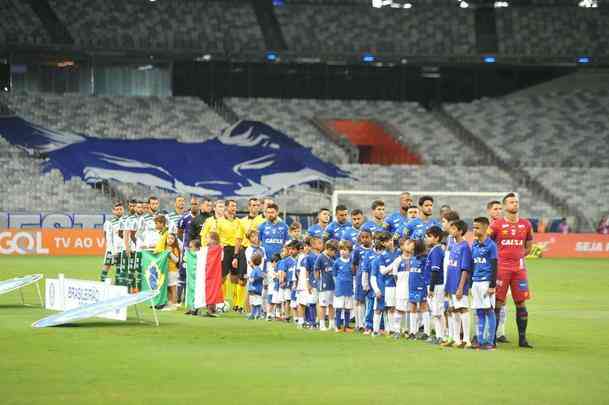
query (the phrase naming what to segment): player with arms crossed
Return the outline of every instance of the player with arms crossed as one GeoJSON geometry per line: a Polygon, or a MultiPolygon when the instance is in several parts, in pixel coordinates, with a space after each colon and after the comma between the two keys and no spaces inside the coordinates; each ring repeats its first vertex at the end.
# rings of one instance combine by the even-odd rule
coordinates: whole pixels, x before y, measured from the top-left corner
{"type": "Polygon", "coordinates": [[[525,303],[530,298],[529,293],[527,273],[524,261],[532,246],[533,240],[532,226],[528,220],[519,217],[519,199],[515,193],[508,193],[502,201],[505,214],[503,218],[495,220],[491,225],[491,238],[496,242],[498,253],[498,262],[495,312],[497,317],[505,303],[508,288],[510,289],[516,308],[516,319],[519,336],[519,346],[523,348],[532,348],[526,338],[526,332],[528,321],[528,314],[525,303]]]}

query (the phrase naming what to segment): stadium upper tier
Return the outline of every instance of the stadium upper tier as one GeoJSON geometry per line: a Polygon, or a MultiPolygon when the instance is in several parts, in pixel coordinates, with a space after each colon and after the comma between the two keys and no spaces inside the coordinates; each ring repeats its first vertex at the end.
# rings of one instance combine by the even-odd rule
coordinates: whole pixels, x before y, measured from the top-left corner
{"type": "Polygon", "coordinates": [[[515,165],[534,166],[608,166],[607,153],[609,134],[609,89],[596,90],[575,90],[537,95],[520,95],[495,99],[483,99],[468,103],[446,105],[445,109],[503,158],[515,165]]]}
{"type": "Polygon", "coordinates": [[[310,118],[325,119],[367,119],[376,120],[391,126],[390,130],[395,137],[412,151],[420,155],[424,162],[436,162],[440,164],[454,162],[476,162],[481,159],[473,150],[459,140],[430,114],[417,103],[402,102],[346,100],[266,99],[254,99],[230,98],[225,101],[242,119],[253,119],[267,123],[285,132],[307,147],[311,147],[314,153],[324,159],[338,163],[344,163],[348,161],[346,152],[327,138],[310,122],[310,118]]]}
{"type": "Polygon", "coordinates": [[[348,53],[370,51],[402,53],[408,55],[470,55],[475,53],[474,13],[456,7],[424,7],[407,10],[397,10],[388,8],[376,9],[366,6],[336,6],[289,4],[275,10],[290,50],[306,53],[348,53]]]}
{"type": "Polygon", "coordinates": [[[83,134],[100,137],[131,139],[146,138],[157,138],[176,139],[184,141],[202,141],[217,134],[228,125],[224,120],[199,99],[186,97],[101,97],[72,94],[63,96],[43,93],[13,93],[5,99],[10,108],[23,118],[53,130],[83,134]]]}
{"type": "Polygon", "coordinates": [[[77,44],[88,47],[139,49],[198,49],[223,52],[230,54],[248,50],[261,50],[265,47],[262,34],[250,2],[225,0],[219,1],[160,1],[156,2],[127,0],[90,0],[85,2],[78,0],[49,0],[59,18],[66,26],[77,44]]]}
{"type": "Polygon", "coordinates": [[[49,37],[39,18],[35,15],[27,2],[16,0],[0,0],[0,35],[0,45],[6,43],[37,44],[47,44],[51,42],[49,37]]]}
{"type": "Polygon", "coordinates": [[[500,54],[511,55],[542,56],[546,55],[557,56],[574,56],[581,55],[596,56],[609,54],[609,44],[603,38],[609,37],[609,21],[606,10],[590,9],[575,7],[509,7],[496,9],[496,22],[499,50],[500,54]]]}
{"type": "MultiPolygon", "coordinates": [[[[414,56],[453,56],[476,55],[475,13],[473,8],[459,8],[457,1],[447,0],[412,1],[413,7],[408,9],[387,7],[379,9],[371,7],[371,0],[294,0],[274,10],[289,51],[306,55],[320,55],[337,53],[386,52],[414,56]]],[[[193,50],[238,55],[246,52],[250,54],[266,49],[265,40],[251,2],[243,0],[197,1],[91,0],[49,0],[51,7],[79,47],[97,49],[193,50]]],[[[499,55],[543,57],[543,56],[572,57],[579,55],[600,56],[609,54],[609,43],[599,39],[609,37],[609,23],[605,10],[574,7],[576,0],[569,5],[543,0],[530,5],[495,9],[499,55]]],[[[27,1],[18,0],[0,0],[0,43],[39,45],[53,44],[51,37],[27,1]]]]}
{"type": "Polygon", "coordinates": [[[0,203],[0,211],[17,212],[54,212],[77,213],[91,213],[108,212],[111,207],[111,200],[107,195],[94,189],[79,178],[73,178],[66,181],[57,169],[43,175],[42,168],[43,160],[29,157],[23,152],[9,144],[0,136],[0,185],[0,194],[3,196],[0,203]]]}

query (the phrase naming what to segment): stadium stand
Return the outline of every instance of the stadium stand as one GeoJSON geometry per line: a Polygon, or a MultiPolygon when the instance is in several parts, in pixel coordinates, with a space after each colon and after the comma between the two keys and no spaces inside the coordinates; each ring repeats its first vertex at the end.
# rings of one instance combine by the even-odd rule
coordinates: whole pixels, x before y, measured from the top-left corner
{"type": "Polygon", "coordinates": [[[0,211],[21,212],[36,212],[95,213],[106,212],[111,205],[111,201],[108,195],[94,189],[79,178],[73,178],[66,181],[58,170],[53,170],[47,173],[42,172],[43,160],[30,157],[20,150],[7,143],[4,139],[0,136],[0,177],[4,180],[0,181],[0,194],[3,196],[0,203],[0,211]]]}
{"type": "Polygon", "coordinates": [[[78,45],[97,48],[150,49],[202,49],[212,52],[236,53],[249,50],[259,50],[265,48],[261,31],[250,3],[227,0],[217,1],[160,1],[156,2],[125,0],[95,0],[84,2],[77,0],[50,0],[51,4],[74,38],[78,45]]]}
{"type": "Polygon", "coordinates": [[[493,99],[483,99],[468,103],[445,105],[445,109],[471,131],[482,139],[503,158],[507,159],[515,165],[526,166],[534,165],[551,166],[609,166],[606,154],[609,129],[609,89],[601,89],[594,91],[576,89],[568,92],[553,92],[541,95],[523,95],[493,99]]]}
{"type": "Polygon", "coordinates": [[[591,229],[597,224],[599,219],[606,213],[609,212],[609,167],[560,167],[562,168],[527,167],[528,172],[541,179],[544,184],[551,189],[558,195],[566,200],[568,204],[579,207],[581,209],[590,223],[586,225],[591,229]]]}
{"type": "Polygon", "coordinates": [[[544,56],[570,56],[574,58],[579,55],[596,56],[609,54],[609,45],[598,38],[606,38],[609,34],[609,21],[605,10],[589,9],[578,7],[508,7],[496,9],[496,20],[500,54],[509,55],[544,56]]]}
{"type": "Polygon", "coordinates": [[[339,5],[294,4],[290,3],[276,9],[276,14],[290,50],[316,54],[333,53],[347,53],[367,51],[388,52],[398,52],[408,55],[472,55],[475,51],[474,13],[455,7],[415,7],[409,10],[381,9],[374,9],[367,5],[339,5]]]}
{"type": "Polygon", "coordinates": [[[33,45],[48,44],[50,39],[42,24],[31,8],[28,2],[20,0],[0,0],[0,17],[3,21],[0,25],[0,45],[5,44],[22,44],[33,45]]]}
{"type": "Polygon", "coordinates": [[[132,139],[143,138],[153,138],[176,139],[184,141],[202,141],[217,134],[229,125],[202,101],[196,98],[184,97],[105,97],[85,96],[77,94],[63,95],[56,95],[44,93],[12,93],[7,99],[7,105],[21,117],[54,130],[83,134],[100,137],[132,139]]]}
{"type": "Polygon", "coordinates": [[[454,162],[478,162],[481,158],[470,148],[461,142],[449,131],[434,119],[432,115],[422,108],[418,103],[378,101],[344,100],[262,99],[229,98],[224,101],[243,119],[253,119],[267,123],[284,131],[305,146],[312,148],[313,152],[322,159],[345,164],[348,160],[346,152],[329,140],[315,127],[310,122],[310,118],[333,119],[374,119],[390,125],[394,136],[404,145],[421,156],[424,162],[431,163],[446,164],[454,162]]]}

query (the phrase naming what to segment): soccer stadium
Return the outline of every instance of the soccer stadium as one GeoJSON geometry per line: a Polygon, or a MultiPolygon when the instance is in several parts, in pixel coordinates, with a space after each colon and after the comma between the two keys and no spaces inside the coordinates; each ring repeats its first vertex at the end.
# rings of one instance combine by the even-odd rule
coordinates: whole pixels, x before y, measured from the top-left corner
{"type": "Polygon", "coordinates": [[[278,401],[283,404],[609,404],[609,85],[609,0],[0,0],[0,340],[1,404],[266,404],[278,401]]]}

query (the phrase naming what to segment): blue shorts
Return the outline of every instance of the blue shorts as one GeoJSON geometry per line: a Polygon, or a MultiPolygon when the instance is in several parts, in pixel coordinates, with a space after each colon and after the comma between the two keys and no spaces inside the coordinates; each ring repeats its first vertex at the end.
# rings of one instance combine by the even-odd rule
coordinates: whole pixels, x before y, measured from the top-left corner
{"type": "Polygon", "coordinates": [[[364,301],[366,297],[366,293],[363,290],[362,284],[361,282],[362,276],[362,272],[358,270],[356,273],[355,279],[354,292],[354,299],[358,301],[364,301]]]}
{"type": "Polygon", "coordinates": [[[291,293],[291,301],[296,301],[297,299],[297,294],[296,290],[292,290],[291,293]]]}
{"type": "Polygon", "coordinates": [[[410,290],[409,293],[409,302],[412,303],[421,303],[426,301],[427,292],[423,289],[422,288],[421,290],[410,290]]]}

